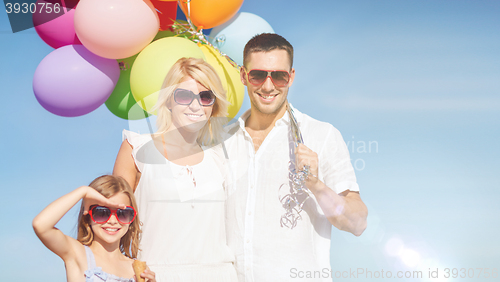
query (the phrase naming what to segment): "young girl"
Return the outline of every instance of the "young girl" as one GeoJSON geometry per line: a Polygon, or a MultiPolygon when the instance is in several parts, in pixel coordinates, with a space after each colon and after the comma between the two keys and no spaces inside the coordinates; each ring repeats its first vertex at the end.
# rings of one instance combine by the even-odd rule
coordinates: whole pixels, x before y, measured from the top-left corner
{"type": "MultiPolygon", "coordinates": [[[[136,205],[132,190],[126,181],[120,177],[107,175],[96,178],[89,186],[82,186],[54,201],[33,219],[33,227],[35,232],[44,245],[65,261],[66,274],[68,282],[81,281],[130,281],[134,281],[133,260],[137,256],[140,230],[139,223],[135,209],[136,205]],[[83,199],[78,220],[78,231],[77,240],[62,233],[55,225],[80,199],[83,199]]],[[[149,270],[145,270],[140,276],[151,282],[155,282],[155,274],[149,270]]]]}

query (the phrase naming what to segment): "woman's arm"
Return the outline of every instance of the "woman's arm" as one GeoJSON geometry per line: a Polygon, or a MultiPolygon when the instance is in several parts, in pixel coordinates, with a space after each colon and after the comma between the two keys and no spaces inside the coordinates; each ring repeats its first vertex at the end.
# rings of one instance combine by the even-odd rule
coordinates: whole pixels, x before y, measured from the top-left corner
{"type": "Polygon", "coordinates": [[[132,154],[132,147],[127,140],[124,140],[121,146],[116,159],[113,171],[113,176],[120,176],[126,180],[133,189],[135,193],[138,181],[140,177],[140,173],[137,168],[134,161],[132,154]]]}
{"type": "Polygon", "coordinates": [[[88,207],[95,203],[108,206],[112,208],[124,208],[124,205],[118,205],[110,201],[94,189],[87,186],[82,186],[61,197],[50,204],[35,217],[32,223],[35,233],[46,247],[60,257],[66,262],[77,258],[77,248],[82,248],[81,243],[71,237],[66,235],[61,231],[55,227],[56,223],[76,204],[78,203],[80,199],[84,199],[85,209],[84,214],[88,214],[88,207]]]}

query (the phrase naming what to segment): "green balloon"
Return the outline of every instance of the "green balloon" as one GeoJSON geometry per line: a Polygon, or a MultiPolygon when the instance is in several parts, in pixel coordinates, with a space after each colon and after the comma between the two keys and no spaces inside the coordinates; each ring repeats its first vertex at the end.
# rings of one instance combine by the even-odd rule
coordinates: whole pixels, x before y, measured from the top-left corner
{"type": "Polygon", "coordinates": [[[118,117],[128,120],[139,120],[150,116],[150,114],[144,111],[141,107],[135,106],[137,103],[132,94],[130,86],[130,78],[131,68],[137,56],[137,55],[123,59],[116,60],[119,62],[121,70],[119,79],[112,93],[105,103],[108,110],[118,117]]]}
{"type": "Polygon", "coordinates": [[[174,36],[175,34],[175,33],[169,30],[165,30],[163,31],[159,31],[153,40],[154,41],[155,41],[162,38],[174,36]]]}

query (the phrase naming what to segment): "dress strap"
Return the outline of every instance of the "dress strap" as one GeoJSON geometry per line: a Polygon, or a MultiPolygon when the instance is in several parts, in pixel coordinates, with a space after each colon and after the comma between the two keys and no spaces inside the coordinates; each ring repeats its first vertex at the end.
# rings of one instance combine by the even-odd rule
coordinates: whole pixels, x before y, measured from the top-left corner
{"type": "Polygon", "coordinates": [[[95,257],[94,256],[92,251],[89,246],[84,245],[85,251],[86,251],[87,263],[87,267],[88,269],[92,269],[96,267],[95,257]]]}
{"type": "Polygon", "coordinates": [[[164,152],[164,156],[168,161],[167,155],[166,146],[164,138],[164,135],[163,134],[161,135],[163,147],[164,152]]]}

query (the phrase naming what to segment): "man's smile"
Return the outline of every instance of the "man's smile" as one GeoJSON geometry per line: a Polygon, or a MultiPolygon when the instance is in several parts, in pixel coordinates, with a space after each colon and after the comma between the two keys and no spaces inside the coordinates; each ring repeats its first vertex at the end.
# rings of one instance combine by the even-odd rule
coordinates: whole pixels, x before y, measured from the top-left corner
{"type": "Polygon", "coordinates": [[[255,93],[258,95],[264,100],[266,101],[270,101],[274,100],[274,98],[278,95],[280,94],[270,94],[264,95],[266,94],[255,93]]]}

